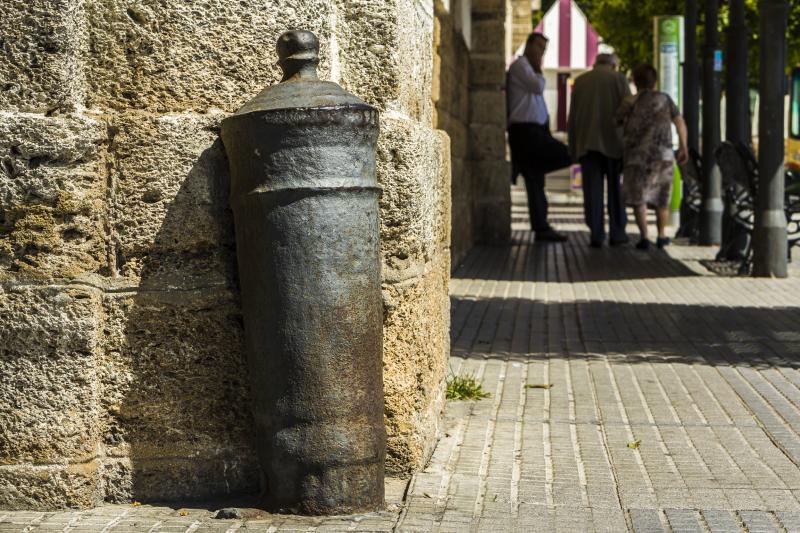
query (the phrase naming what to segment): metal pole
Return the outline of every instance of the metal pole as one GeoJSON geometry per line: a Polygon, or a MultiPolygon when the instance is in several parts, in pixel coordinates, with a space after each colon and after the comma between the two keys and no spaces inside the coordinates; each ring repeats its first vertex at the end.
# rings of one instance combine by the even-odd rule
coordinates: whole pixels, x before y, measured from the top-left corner
{"type": "Polygon", "coordinates": [[[786,39],[789,3],[785,0],[761,0],[759,4],[761,45],[760,56],[759,158],[759,177],[753,241],[754,250],[753,275],[757,277],[774,277],[783,278],[787,276],[787,223],[784,210],[784,101],[786,77],[786,39]]]}
{"type": "Polygon", "coordinates": [[[715,160],[714,152],[720,141],[720,79],[715,67],[715,54],[718,48],[718,0],[705,0],[705,39],[703,67],[703,143],[702,147],[703,187],[703,202],[701,210],[699,243],[703,245],[720,244],[722,236],[722,219],[723,205],[721,197],[721,174],[715,160]]]}
{"type": "MultiPolygon", "coordinates": [[[[691,151],[698,152],[699,146],[698,138],[699,134],[699,69],[697,51],[697,33],[698,11],[697,0],[685,0],[685,18],[683,81],[683,96],[682,109],[688,132],[688,146],[691,151]]],[[[683,189],[680,216],[680,227],[676,233],[676,237],[688,237],[691,242],[697,242],[697,236],[699,225],[698,215],[690,206],[694,186],[685,177],[682,181],[683,189]]]]}
{"type": "MultiPolygon", "coordinates": [[[[747,73],[748,57],[748,34],[745,19],[745,0],[729,0],[729,25],[727,31],[726,92],[726,138],[730,143],[751,145],[752,141],[749,104],[749,90],[747,73]]],[[[741,261],[747,253],[747,248],[751,237],[748,231],[734,220],[733,215],[736,210],[735,198],[739,185],[729,183],[724,195],[722,243],[716,259],[741,261]]]]}
{"type": "Polygon", "coordinates": [[[697,54],[697,33],[698,11],[697,0],[686,0],[685,5],[685,52],[684,75],[684,117],[687,124],[688,134],[688,147],[698,152],[699,148],[699,69],[697,54]]]}
{"type": "Polygon", "coordinates": [[[726,139],[731,142],[751,143],[749,104],[749,90],[747,74],[748,66],[748,33],[745,18],[745,0],[730,0],[729,5],[730,12],[727,49],[728,53],[726,75],[727,103],[726,110],[726,139]]]}

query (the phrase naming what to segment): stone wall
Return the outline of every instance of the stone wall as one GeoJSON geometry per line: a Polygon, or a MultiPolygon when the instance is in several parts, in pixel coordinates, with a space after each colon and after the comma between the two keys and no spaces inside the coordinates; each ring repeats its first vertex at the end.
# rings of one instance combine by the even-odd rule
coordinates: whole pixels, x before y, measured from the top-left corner
{"type": "Polygon", "coordinates": [[[510,55],[511,35],[507,30],[510,26],[510,0],[472,0],[472,46],[470,60],[470,121],[469,140],[475,202],[473,224],[477,231],[477,240],[484,242],[501,242],[510,239],[510,170],[506,152],[506,106],[504,90],[506,63],[510,55]]]}
{"type": "Polygon", "coordinates": [[[469,101],[469,49],[462,33],[457,27],[456,17],[460,16],[458,3],[450,4],[449,9],[437,0],[434,39],[434,66],[433,99],[435,105],[434,122],[437,128],[446,132],[450,138],[451,148],[452,188],[452,243],[451,254],[453,267],[457,266],[474,244],[476,231],[473,227],[474,200],[469,145],[468,141],[470,116],[469,101]]]}
{"type": "Polygon", "coordinates": [[[512,13],[510,2],[498,0],[453,0],[449,2],[437,0],[434,39],[434,78],[433,95],[436,127],[448,133],[451,142],[452,190],[452,265],[456,268],[476,242],[501,242],[510,238],[510,204],[505,136],[505,97],[503,92],[506,61],[510,56],[513,34],[520,22],[511,16],[521,11],[517,5],[512,13]],[[465,11],[470,12],[472,20],[466,29],[462,18],[465,11]]]}
{"type": "Polygon", "coordinates": [[[434,129],[431,97],[433,8],[431,0],[279,0],[231,2],[220,0],[0,0],[0,17],[4,22],[0,62],[0,334],[0,508],[52,508],[149,499],[193,499],[256,491],[259,483],[252,445],[252,425],[242,351],[242,332],[226,159],[218,135],[221,120],[264,87],[279,80],[274,47],[276,37],[288,28],[315,30],[322,43],[321,75],[336,81],[382,110],[378,167],[384,191],[381,205],[384,272],[386,421],[389,435],[388,471],[403,474],[421,467],[431,452],[438,430],[448,349],[449,302],[450,169],[448,136],[434,129]]]}

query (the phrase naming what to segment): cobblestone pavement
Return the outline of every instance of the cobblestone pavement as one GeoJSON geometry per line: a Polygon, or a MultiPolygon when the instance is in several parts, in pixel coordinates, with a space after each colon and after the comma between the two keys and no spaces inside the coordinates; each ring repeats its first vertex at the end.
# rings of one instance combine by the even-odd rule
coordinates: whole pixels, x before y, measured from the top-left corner
{"type": "Polygon", "coordinates": [[[521,190],[514,190],[515,233],[511,246],[476,248],[456,272],[452,284],[452,374],[477,376],[491,396],[478,402],[449,402],[445,415],[445,432],[427,469],[412,478],[401,506],[405,483],[391,479],[388,493],[395,509],[361,516],[319,519],[264,515],[246,520],[213,520],[211,510],[145,506],[107,506],[87,512],[37,513],[0,513],[0,531],[231,533],[235,531],[671,531],[800,531],[800,276],[795,269],[789,280],[761,280],[710,276],[698,261],[713,256],[713,249],[681,247],[644,253],[630,247],[591,249],[580,221],[580,206],[567,203],[554,208],[553,221],[571,233],[568,244],[535,244],[526,225],[521,190]]]}

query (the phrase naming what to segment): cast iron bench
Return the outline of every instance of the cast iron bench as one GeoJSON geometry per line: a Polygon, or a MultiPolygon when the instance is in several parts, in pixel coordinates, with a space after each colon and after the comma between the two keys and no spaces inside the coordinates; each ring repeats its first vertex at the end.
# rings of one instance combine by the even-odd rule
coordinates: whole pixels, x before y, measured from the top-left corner
{"type": "MultiPolygon", "coordinates": [[[[755,200],[758,187],[758,167],[756,159],[751,148],[741,143],[723,142],[716,151],[715,155],[723,177],[723,185],[732,195],[732,210],[729,214],[736,224],[744,228],[749,237],[739,271],[740,275],[749,273],[752,265],[752,238],[755,216],[755,200]]],[[[784,207],[787,222],[788,258],[791,262],[792,248],[800,242],[800,179],[787,170],[784,207]]]]}
{"type": "Polygon", "coordinates": [[[699,230],[699,224],[702,201],[701,179],[702,175],[702,163],[701,156],[694,150],[690,150],[690,157],[686,164],[680,166],[681,175],[683,182],[683,197],[681,207],[681,211],[680,226],[676,234],[676,237],[688,238],[690,243],[695,244],[698,242],[699,230]]]}

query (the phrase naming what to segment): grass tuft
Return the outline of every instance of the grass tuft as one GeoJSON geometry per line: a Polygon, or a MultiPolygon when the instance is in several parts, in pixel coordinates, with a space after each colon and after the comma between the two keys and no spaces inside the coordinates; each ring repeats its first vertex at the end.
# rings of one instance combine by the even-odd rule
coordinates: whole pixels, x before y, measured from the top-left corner
{"type": "Polygon", "coordinates": [[[465,376],[452,376],[447,379],[446,398],[449,400],[478,400],[489,397],[489,393],[484,391],[480,382],[472,375],[465,376]]]}

